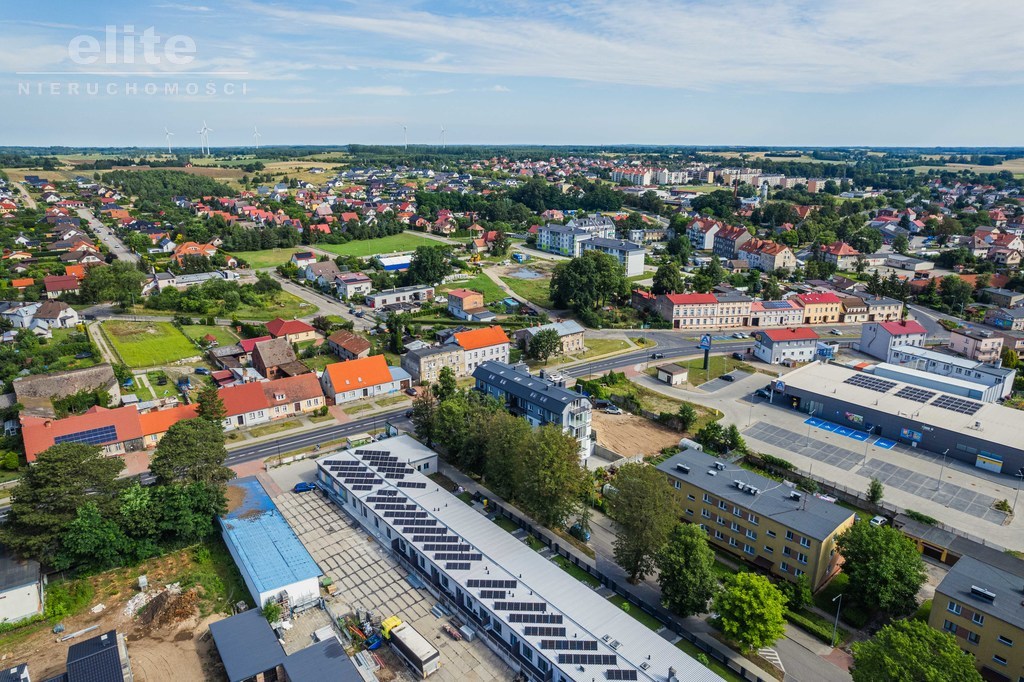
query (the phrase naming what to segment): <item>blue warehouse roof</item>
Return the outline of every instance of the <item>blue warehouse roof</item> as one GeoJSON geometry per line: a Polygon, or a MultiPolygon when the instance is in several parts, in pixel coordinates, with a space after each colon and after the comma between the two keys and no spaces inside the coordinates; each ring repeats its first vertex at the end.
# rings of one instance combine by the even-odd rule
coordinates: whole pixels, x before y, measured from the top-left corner
{"type": "Polygon", "coordinates": [[[240,564],[239,568],[246,573],[260,592],[268,592],[306,579],[319,577],[323,573],[287,523],[259,481],[253,476],[233,480],[228,483],[228,512],[220,518],[226,541],[230,543],[240,564]]]}

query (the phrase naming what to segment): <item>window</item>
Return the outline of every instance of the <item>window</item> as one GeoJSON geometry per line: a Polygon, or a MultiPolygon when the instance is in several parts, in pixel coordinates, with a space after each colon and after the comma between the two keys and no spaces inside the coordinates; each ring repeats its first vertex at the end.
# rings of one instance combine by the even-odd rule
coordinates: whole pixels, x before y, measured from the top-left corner
{"type": "Polygon", "coordinates": [[[1004,666],[1007,665],[1007,660],[1004,658],[998,655],[994,655],[992,659],[995,662],[999,664],[1004,666]]]}
{"type": "Polygon", "coordinates": [[[687,500],[691,501],[695,501],[695,498],[693,494],[688,494],[687,496],[687,500]]]}
{"type": "Polygon", "coordinates": [[[951,633],[955,634],[957,630],[957,625],[947,620],[944,620],[943,629],[951,633]]]}
{"type": "Polygon", "coordinates": [[[949,601],[947,609],[950,612],[957,615],[960,615],[962,609],[961,605],[958,604],[953,601],[949,601]]]}
{"type": "Polygon", "coordinates": [[[713,501],[710,495],[706,493],[703,496],[703,501],[706,503],[713,503],[713,501]]]}
{"type": "Polygon", "coordinates": [[[674,488],[678,490],[681,486],[680,481],[676,480],[675,482],[674,480],[674,488]]]}
{"type": "Polygon", "coordinates": [[[708,527],[704,524],[700,524],[699,526],[701,529],[702,530],[707,533],[708,531],[708,527]]]}
{"type": "Polygon", "coordinates": [[[796,577],[800,577],[804,575],[804,571],[803,571],[799,569],[795,569],[794,574],[796,577]]]}
{"type": "Polygon", "coordinates": [[[766,532],[767,536],[771,538],[775,538],[776,537],[776,533],[774,531],[770,530],[769,530],[767,531],[766,532]]]}
{"type": "Polygon", "coordinates": [[[802,553],[798,553],[797,556],[798,561],[803,564],[807,564],[808,562],[808,557],[806,554],[802,553]]]}
{"type": "Polygon", "coordinates": [[[748,514],[748,521],[754,525],[758,525],[759,523],[759,517],[756,515],[752,514],[748,514]]]}
{"type": "Polygon", "coordinates": [[[730,537],[729,540],[729,545],[733,547],[738,547],[738,543],[735,538],[730,537]]]}
{"type": "Polygon", "coordinates": [[[702,517],[707,518],[711,518],[711,516],[710,512],[706,509],[702,509],[701,513],[702,517]]]}
{"type": "Polygon", "coordinates": [[[723,516],[718,516],[717,515],[716,520],[719,525],[726,525],[726,520],[723,516]]]}
{"type": "Polygon", "coordinates": [[[693,510],[691,509],[686,509],[685,511],[686,515],[692,516],[693,514],[693,510]]]}
{"type": "Polygon", "coordinates": [[[724,540],[724,535],[721,531],[717,530],[716,530],[714,534],[715,538],[718,540],[724,540]]]}
{"type": "Polygon", "coordinates": [[[982,614],[975,612],[972,616],[972,620],[975,624],[982,625],[984,624],[985,616],[982,614]]]}
{"type": "Polygon", "coordinates": [[[785,535],[786,539],[791,541],[794,540],[794,535],[792,531],[787,530],[785,535]]]}
{"type": "Polygon", "coordinates": [[[980,637],[977,633],[973,632],[968,632],[966,637],[967,641],[973,644],[978,644],[980,641],[980,637]]]}
{"type": "Polygon", "coordinates": [[[1013,640],[1001,635],[1000,634],[997,638],[1000,643],[1009,646],[1013,647],[1013,640]]]}
{"type": "Polygon", "coordinates": [[[808,548],[812,545],[811,544],[808,538],[803,537],[799,540],[802,547],[808,548]]]}
{"type": "Polygon", "coordinates": [[[788,557],[792,556],[792,551],[788,546],[784,546],[783,549],[783,555],[788,557]]]}
{"type": "Polygon", "coordinates": [[[738,517],[741,518],[743,517],[743,511],[740,507],[734,506],[732,511],[733,515],[738,517]]]}
{"type": "Polygon", "coordinates": [[[780,565],[780,570],[783,572],[789,572],[789,567],[787,563],[783,561],[780,565]]]}
{"type": "Polygon", "coordinates": [[[773,554],[775,550],[771,547],[767,545],[764,546],[764,551],[769,554],[773,554]]]}
{"type": "Polygon", "coordinates": [[[720,509],[724,510],[728,510],[728,504],[724,501],[719,501],[718,506],[720,509]]]}
{"type": "Polygon", "coordinates": [[[732,531],[735,532],[740,532],[740,527],[737,523],[733,522],[732,522],[730,526],[732,531]]]}
{"type": "Polygon", "coordinates": [[[757,533],[754,531],[748,529],[746,532],[746,537],[752,540],[756,540],[757,538],[757,533]]]}
{"type": "Polygon", "coordinates": [[[745,553],[752,555],[755,553],[755,548],[752,546],[748,544],[744,544],[743,549],[745,553]]]}

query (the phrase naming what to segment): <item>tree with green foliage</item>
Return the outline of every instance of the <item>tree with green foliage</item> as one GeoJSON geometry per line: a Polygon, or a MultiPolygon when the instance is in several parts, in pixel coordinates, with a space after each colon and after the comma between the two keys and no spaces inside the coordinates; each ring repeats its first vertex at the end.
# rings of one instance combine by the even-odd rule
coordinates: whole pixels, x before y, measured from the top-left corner
{"type": "Polygon", "coordinates": [[[118,492],[126,483],[118,477],[125,465],[121,458],[104,456],[99,447],[70,442],[55,445],[40,453],[32,466],[28,468],[12,491],[10,509],[6,523],[0,527],[0,541],[17,554],[33,558],[46,565],[52,565],[61,552],[62,544],[69,527],[87,501],[93,501],[104,516],[111,513],[117,504],[118,492]]]}
{"type": "Polygon", "coordinates": [[[503,497],[510,499],[514,497],[514,493],[524,487],[523,479],[526,474],[519,455],[525,444],[529,442],[531,435],[531,425],[524,419],[511,414],[503,410],[498,410],[484,425],[485,444],[484,461],[484,473],[488,487],[503,497]]]}
{"type": "Polygon", "coordinates": [[[220,486],[234,477],[234,472],[224,464],[227,454],[224,442],[224,434],[221,423],[199,418],[180,421],[170,426],[158,444],[150,464],[150,470],[160,485],[176,482],[192,483],[197,482],[220,486]]]}
{"type": "Polygon", "coordinates": [[[938,293],[941,300],[946,309],[955,312],[960,313],[967,304],[971,302],[971,297],[973,293],[973,287],[966,281],[955,275],[947,275],[941,279],[938,289],[938,293]]]}
{"type": "Polygon", "coordinates": [[[675,416],[681,430],[685,432],[689,431],[698,420],[699,416],[693,405],[684,401],[680,406],[675,416]]]}
{"type": "Polygon", "coordinates": [[[763,298],[766,300],[777,300],[781,299],[782,291],[778,278],[774,274],[770,274],[763,288],[763,298]]]}
{"type": "MultiPolygon", "coordinates": [[[[686,266],[692,257],[692,246],[688,239],[680,233],[677,228],[677,235],[673,237],[666,242],[665,252],[676,260],[680,266],[686,266]]],[[[681,229],[685,230],[685,226],[681,229]]]]}
{"type": "Polygon", "coordinates": [[[274,601],[268,601],[263,607],[261,613],[268,622],[272,624],[281,620],[283,612],[282,606],[278,603],[274,601]]]}
{"type": "Polygon", "coordinates": [[[694,290],[701,293],[706,293],[711,291],[715,287],[721,284],[727,274],[719,261],[717,256],[711,256],[709,262],[699,268],[694,274],[690,281],[694,290]]]}
{"type": "Polygon", "coordinates": [[[154,490],[153,499],[153,508],[159,510],[157,531],[164,540],[176,543],[195,543],[209,536],[215,530],[214,521],[215,516],[223,512],[226,506],[223,487],[201,482],[193,482],[157,486],[154,490]]]}
{"type": "Polygon", "coordinates": [[[718,588],[718,582],[714,572],[715,556],[707,541],[706,533],[698,526],[691,524],[677,524],[671,532],[666,543],[657,555],[655,561],[659,574],[658,579],[665,607],[677,615],[684,617],[705,612],[709,601],[713,598],[718,588]]]}
{"type": "Polygon", "coordinates": [[[81,283],[81,299],[91,302],[113,301],[124,309],[133,303],[142,303],[142,284],[145,279],[145,274],[129,261],[115,260],[111,265],[104,267],[92,268],[87,278],[81,283]]]}
{"type": "Polygon", "coordinates": [[[567,519],[579,511],[583,494],[590,479],[587,470],[579,465],[580,447],[576,438],[556,424],[546,424],[531,431],[530,437],[521,449],[519,456],[521,471],[515,498],[517,504],[539,522],[550,527],[564,526],[567,519]]]}
{"type": "Polygon", "coordinates": [[[958,641],[952,634],[935,629],[918,620],[908,619],[894,621],[881,629],[869,640],[856,642],[852,645],[853,665],[850,671],[853,682],[981,682],[983,678],[977,670],[974,656],[962,650],[958,641]]]}
{"type": "Polygon", "coordinates": [[[1004,345],[1001,352],[1001,362],[1003,367],[1013,369],[1017,369],[1020,363],[1019,353],[1014,349],[1009,346],[1004,345]]]}
{"type": "Polygon", "coordinates": [[[686,284],[679,267],[675,261],[671,260],[660,265],[657,269],[653,278],[652,292],[657,295],[684,292],[686,288],[686,284]]]}
{"type": "Polygon", "coordinates": [[[798,611],[803,608],[810,605],[813,601],[813,594],[808,576],[805,574],[798,577],[796,581],[782,580],[778,586],[787,599],[787,608],[793,611],[798,611]]]}
{"type": "Polygon", "coordinates": [[[410,265],[404,276],[405,285],[436,285],[443,281],[444,277],[452,272],[452,268],[447,259],[447,247],[441,246],[418,246],[411,259],[410,265]]]}
{"type": "Polygon", "coordinates": [[[911,612],[916,606],[916,596],[926,577],[923,561],[913,541],[891,526],[875,526],[869,523],[857,522],[837,538],[837,547],[844,559],[843,571],[849,578],[847,594],[859,604],[870,609],[881,609],[895,616],[900,616],[911,612]]]}
{"type": "Polygon", "coordinates": [[[128,541],[120,527],[113,519],[103,517],[95,501],[88,501],[78,509],[75,519],[70,523],[62,539],[62,548],[54,562],[54,568],[62,570],[72,568],[91,570],[100,570],[120,563],[128,541]]]}
{"type": "Polygon", "coordinates": [[[558,264],[555,269],[549,285],[551,299],[557,308],[570,308],[578,313],[595,310],[613,300],[626,298],[629,292],[628,281],[620,264],[613,256],[596,250],[585,251],[580,257],[558,264]]]}
{"type": "Polygon", "coordinates": [[[764,576],[748,572],[740,572],[728,578],[714,600],[713,611],[718,614],[720,628],[723,634],[747,652],[771,646],[785,634],[786,597],[764,576]]]}
{"type": "Polygon", "coordinates": [[[458,391],[457,380],[453,369],[449,366],[445,366],[438,372],[438,380],[433,386],[433,394],[439,402],[443,402],[455,396],[458,391]]]}
{"type": "Polygon", "coordinates": [[[895,237],[892,244],[893,251],[904,256],[909,250],[910,246],[909,239],[904,235],[900,234],[895,237]]]}
{"type": "Polygon", "coordinates": [[[426,443],[429,447],[433,447],[437,434],[436,418],[438,406],[438,401],[430,386],[422,386],[413,402],[411,418],[417,438],[426,443]]]}
{"type": "Polygon", "coordinates": [[[876,478],[871,478],[867,491],[867,499],[873,504],[878,504],[882,499],[884,495],[884,487],[880,480],[876,478]]]}
{"type": "Polygon", "coordinates": [[[620,467],[611,484],[614,489],[607,497],[609,514],[617,526],[616,538],[613,547],[615,560],[628,574],[630,582],[635,584],[655,570],[655,558],[664,545],[677,521],[673,490],[665,475],[652,466],[642,463],[630,463],[620,467]]]}
{"type": "Polygon", "coordinates": [[[199,417],[213,422],[220,425],[222,421],[227,415],[226,409],[217,388],[212,379],[207,379],[200,388],[197,395],[197,413],[199,417]]]}
{"type": "Polygon", "coordinates": [[[527,358],[545,361],[545,365],[550,357],[560,351],[562,346],[561,339],[557,330],[552,328],[540,330],[530,338],[526,351],[527,358]]]}

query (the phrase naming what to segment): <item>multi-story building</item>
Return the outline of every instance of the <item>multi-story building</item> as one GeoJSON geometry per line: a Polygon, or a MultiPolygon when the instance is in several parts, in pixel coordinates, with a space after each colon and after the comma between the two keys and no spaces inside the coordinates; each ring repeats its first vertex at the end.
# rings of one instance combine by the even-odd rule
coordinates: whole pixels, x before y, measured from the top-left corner
{"type": "Polygon", "coordinates": [[[975,329],[967,327],[950,330],[949,348],[954,352],[976,361],[994,363],[999,362],[1003,344],[1003,337],[988,330],[975,329]]]}
{"type": "Polygon", "coordinates": [[[656,296],[653,308],[665,320],[671,322],[674,329],[695,330],[730,328],[748,326],[750,321],[752,299],[740,294],[672,294],[656,296]]]}
{"type": "Polygon", "coordinates": [[[843,311],[841,321],[846,324],[858,324],[868,321],[868,307],[862,298],[855,296],[840,296],[843,311]]]}
{"type": "Polygon", "coordinates": [[[806,575],[812,590],[818,590],[840,570],[841,561],[835,539],[855,522],[855,515],[847,509],[791,488],[695,449],[687,449],[657,465],[657,469],[666,475],[678,495],[684,521],[700,525],[713,545],[781,578],[792,581],[806,575]]]}
{"type": "Polygon", "coordinates": [[[803,320],[803,308],[790,299],[780,301],[752,301],[750,305],[750,326],[767,328],[772,327],[791,327],[801,325],[803,320]]]}
{"type": "Polygon", "coordinates": [[[754,356],[765,362],[771,364],[777,364],[789,361],[796,362],[807,362],[814,359],[819,336],[814,330],[806,327],[795,328],[771,329],[755,332],[754,356]]]}
{"type": "Polygon", "coordinates": [[[727,225],[720,228],[714,236],[713,241],[713,253],[717,256],[731,260],[736,258],[740,247],[746,242],[750,240],[752,236],[746,228],[741,226],[731,226],[727,225]]]}
{"type": "Polygon", "coordinates": [[[412,380],[409,374],[401,368],[389,367],[383,355],[373,355],[364,358],[331,364],[326,367],[320,380],[324,395],[336,404],[397,392],[402,389],[411,387],[412,380]]]}
{"type": "Polygon", "coordinates": [[[1024,644],[1024,610],[1021,599],[1021,586],[1024,581],[1024,562],[1009,556],[1001,555],[996,562],[991,563],[968,556],[961,557],[950,569],[936,589],[928,622],[931,627],[954,635],[960,648],[974,656],[976,665],[985,681],[1015,682],[1024,677],[1024,647],[1018,645],[1024,644]]]}
{"type": "Polygon", "coordinates": [[[589,400],[581,394],[567,389],[545,378],[531,376],[528,372],[501,362],[484,362],[472,372],[476,390],[499,399],[506,404],[510,412],[524,417],[533,426],[555,424],[574,437],[579,444],[581,461],[585,461],[592,453],[591,424],[592,405],[589,400]]]}
{"type": "Polygon", "coordinates": [[[832,293],[807,293],[796,296],[797,301],[804,307],[804,324],[825,324],[839,322],[842,312],[842,304],[837,295],[832,293]]]}
{"type": "Polygon", "coordinates": [[[357,335],[350,331],[346,330],[340,330],[330,335],[327,340],[327,344],[330,350],[336,355],[343,360],[351,360],[369,356],[371,348],[370,342],[361,336],[357,335]]]}
{"type": "Polygon", "coordinates": [[[439,346],[430,346],[409,351],[402,357],[401,366],[411,377],[415,383],[430,385],[437,381],[441,368],[450,367],[457,376],[463,376],[465,372],[465,350],[456,344],[448,344],[439,346]]]}
{"type": "Polygon", "coordinates": [[[570,220],[565,224],[569,227],[581,229],[594,237],[601,238],[613,238],[616,232],[615,227],[615,223],[610,217],[597,215],[599,216],[577,217],[570,220]]]}
{"type": "Polygon", "coordinates": [[[867,294],[860,296],[863,300],[864,304],[867,308],[868,322],[881,322],[899,320],[902,316],[904,306],[902,302],[896,299],[882,296],[874,296],[867,294]]]}
{"type": "Polygon", "coordinates": [[[1010,308],[1024,304],[1024,293],[1019,292],[1003,288],[987,287],[982,290],[983,294],[987,295],[992,304],[999,306],[1010,308]]]}
{"type": "Polygon", "coordinates": [[[642,274],[644,270],[645,250],[641,245],[621,240],[596,237],[590,237],[580,242],[582,252],[596,250],[610,255],[616,259],[623,268],[627,277],[632,277],[642,274]]]}
{"type": "Polygon", "coordinates": [[[538,249],[548,252],[568,257],[578,256],[577,241],[590,236],[586,230],[565,225],[549,223],[538,227],[536,245],[538,249]]]}
{"type": "Polygon", "coordinates": [[[457,332],[450,337],[448,344],[456,344],[465,351],[464,360],[465,365],[462,375],[470,375],[479,364],[488,361],[493,361],[505,363],[509,362],[510,341],[503,329],[499,325],[462,332],[457,332]]]}
{"type": "Polygon", "coordinates": [[[835,265],[837,270],[851,271],[855,269],[858,257],[862,254],[844,241],[836,241],[831,244],[822,246],[821,249],[822,256],[825,261],[835,265]]]}
{"type": "Polygon", "coordinates": [[[875,367],[875,374],[923,386],[933,387],[946,392],[991,403],[1012,393],[1016,373],[1015,369],[982,362],[912,346],[899,346],[890,350],[888,362],[875,367]]]}
{"type": "Polygon", "coordinates": [[[366,274],[359,272],[350,272],[337,275],[334,279],[334,284],[337,296],[342,299],[348,299],[356,295],[368,295],[372,290],[372,281],[366,274]]]}
{"type": "Polygon", "coordinates": [[[473,318],[474,314],[485,311],[483,294],[472,290],[459,288],[449,291],[447,295],[447,311],[456,318],[462,320],[468,320],[473,318]]]}
{"type": "Polygon", "coordinates": [[[554,330],[559,336],[561,343],[560,354],[571,355],[585,350],[585,329],[572,319],[564,321],[520,329],[514,332],[513,336],[517,344],[526,350],[531,339],[541,331],[554,330]]]}
{"type": "Polygon", "coordinates": [[[893,362],[891,353],[893,349],[902,346],[923,347],[927,337],[927,330],[918,322],[910,320],[902,320],[890,322],[868,323],[863,325],[858,349],[863,353],[887,362],[893,362]]]}
{"type": "Polygon", "coordinates": [[[434,286],[415,285],[376,292],[365,296],[365,302],[371,309],[378,309],[382,307],[399,303],[422,302],[428,301],[434,298],[434,286]]]}
{"type": "Polygon", "coordinates": [[[749,267],[764,272],[772,272],[781,268],[791,269],[796,267],[797,261],[791,249],[784,245],[773,241],[751,238],[740,245],[737,251],[737,257],[748,262],[749,267]]]}
{"type": "Polygon", "coordinates": [[[714,238],[723,225],[721,222],[708,218],[697,218],[688,225],[686,235],[690,242],[691,246],[694,250],[712,250],[714,246],[714,238]]]}
{"type": "Polygon", "coordinates": [[[985,323],[1001,330],[1021,331],[1024,330],[1024,307],[1016,308],[993,308],[986,311],[984,319],[985,323]]]}

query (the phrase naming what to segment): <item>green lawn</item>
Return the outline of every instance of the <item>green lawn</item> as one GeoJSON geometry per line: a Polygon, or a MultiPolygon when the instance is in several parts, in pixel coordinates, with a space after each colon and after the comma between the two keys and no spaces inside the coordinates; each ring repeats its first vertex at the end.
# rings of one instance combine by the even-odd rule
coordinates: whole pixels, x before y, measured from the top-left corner
{"type": "Polygon", "coordinates": [[[558,566],[578,580],[587,584],[592,587],[596,588],[600,586],[600,580],[595,576],[577,566],[561,555],[556,555],[553,560],[558,566]]]}
{"type": "Polygon", "coordinates": [[[224,314],[225,317],[235,317],[241,320],[268,321],[279,317],[289,319],[314,315],[319,309],[316,305],[307,303],[291,293],[282,291],[277,294],[274,302],[266,307],[261,307],[242,305],[235,311],[229,314],[224,314]]]}
{"type": "Polygon", "coordinates": [[[324,354],[315,356],[311,358],[301,358],[300,361],[310,369],[316,371],[322,371],[329,365],[341,361],[338,357],[329,352],[324,354]]]}
{"type": "Polygon", "coordinates": [[[231,254],[235,257],[246,262],[254,269],[274,267],[281,265],[289,261],[294,253],[306,250],[299,248],[281,248],[276,249],[257,251],[236,252],[231,254]]]}
{"type": "Polygon", "coordinates": [[[147,387],[142,384],[136,379],[134,383],[135,388],[130,391],[123,389],[124,392],[134,394],[142,402],[148,401],[153,399],[152,391],[147,387]]]}
{"type": "Polygon", "coordinates": [[[302,424],[297,420],[286,420],[276,422],[263,426],[256,427],[249,430],[249,434],[253,437],[260,437],[296,428],[302,424]]]}
{"type": "Polygon", "coordinates": [[[369,404],[359,404],[354,406],[345,408],[341,411],[347,415],[352,415],[357,414],[361,412],[373,409],[373,405],[369,404]]]}
{"type": "Polygon", "coordinates": [[[400,234],[376,239],[355,241],[344,244],[317,244],[317,248],[338,255],[365,257],[396,252],[406,252],[415,250],[419,246],[441,246],[441,242],[417,235],[413,233],[405,232],[400,234]]]}
{"type": "Polygon", "coordinates": [[[125,364],[131,367],[146,367],[167,364],[200,354],[199,350],[176,328],[170,322],[149,322],[105,321],[102,325],[103,332],[113,348],[125,364]]]}
{"type": "Polygon", "coordinates": [[[190,338],[195,341],[201,341],[208,334],[213,335],[220,346],[229,346],[235,344],[238,340],[238,338],[228,327],[220,326],[198,325],[183,326],[182,331],[190,338]]]}
{"type": "MultiPolygon", "coordinates": [[[[743,678],[709,655],[705,653],[704,655],[709,659],[708,668],[715,673],[728,682],[743,682],[743,678]]],[[[675,646],[690,656],[696,658],[698,654],[703,653],[695,644],[684,638],[677,642],[675,646]]]]}
{"type": "Polygon", "coordinates": [[[515,293],[533,303],[543,308],[552,308],[553,304],[550,298],[550,277],[543,277],[535,279],[518,279],[511,277],[502,277],[502,281],[512,289],[515,293]]]}
{"type": "Polygon", "coordinates": [[[506,293],[485,274],[481,273],[471,279],[463,281],[447,284],[440,288],[440,291],[445,293],[453,289],[462,288],[469,289],[483,294],[485,303],[490,303],[499,301],[507,297],[506,293]]]}
{"type": "Polygon", "coordinates": [[[737,369],[752,372],[756,371],[754,367],[745,362],[739,361],[729,356],[714,356],[709,357],[709,371],[703,370],[703,357],[676,363],[689,369],[688,383],[695,386],[701,384],[737,369]]]}
{"type": "Polygon", "coordinates": [[[654,631],[660,630],[663,626],[660,621],[643,610],[638,606],[630,603],[624,597],[617,595],[612,595],[608,600],[615,605],[620,608],[625,604],[629,603],[629,609],[628,614],[648,628],[654,631]]]}
{"type": "Polygon", "coordinates": [[[629,343],[622,339],[604,339],[594,338],[586,340],[586,351],[576,357],[581,360],[602,355],[613,353],[624,350],[630,347],[629,343]]]}

